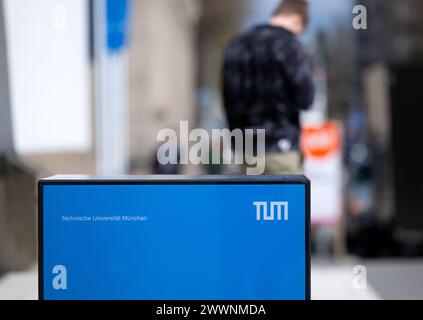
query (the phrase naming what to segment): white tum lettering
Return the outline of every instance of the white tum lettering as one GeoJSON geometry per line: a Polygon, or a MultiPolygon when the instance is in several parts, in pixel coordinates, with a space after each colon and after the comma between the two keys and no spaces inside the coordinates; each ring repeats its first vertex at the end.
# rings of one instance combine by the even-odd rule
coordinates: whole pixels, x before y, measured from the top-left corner
{"type": "Polygon", "coordinates": [[[261,220],[266,221],[283,221],[281,220],[288,221],[289,219],[289,215],[288,202],[279,202],[275,201],[270,203],[266,202],[254,202],[253,204],[256,208],[256,220],[261,221],[261,220]]]}

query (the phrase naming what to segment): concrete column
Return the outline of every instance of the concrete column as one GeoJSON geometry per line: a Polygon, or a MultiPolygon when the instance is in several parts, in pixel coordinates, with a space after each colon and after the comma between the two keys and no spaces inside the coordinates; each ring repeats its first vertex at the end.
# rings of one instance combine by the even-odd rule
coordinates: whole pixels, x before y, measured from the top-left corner
{"type": "Polygon", "coordinates": [[[3,8],[3,0],[0,0],[0,154],[5,153],[13,153],[14,150],[13,145],[13,140],[10,98],[9,81],[9,77],[7,59],[7,47],[5,31],[5,20],[3,8]]]}

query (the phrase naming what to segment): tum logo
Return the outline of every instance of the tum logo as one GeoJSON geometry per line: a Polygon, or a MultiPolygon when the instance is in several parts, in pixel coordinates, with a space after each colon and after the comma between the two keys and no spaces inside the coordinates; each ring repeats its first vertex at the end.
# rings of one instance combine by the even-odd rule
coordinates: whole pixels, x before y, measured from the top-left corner
{"type": "Polygon", "coordinates": [[[289,217],[288,206],[288,202],[254,202],[253,204],[256,208],[256,219],[259,221],[263,220],[266,221],[276,221],[274,220],[280,221],[285,220],[283,221],[288,221],[289,217]]]}

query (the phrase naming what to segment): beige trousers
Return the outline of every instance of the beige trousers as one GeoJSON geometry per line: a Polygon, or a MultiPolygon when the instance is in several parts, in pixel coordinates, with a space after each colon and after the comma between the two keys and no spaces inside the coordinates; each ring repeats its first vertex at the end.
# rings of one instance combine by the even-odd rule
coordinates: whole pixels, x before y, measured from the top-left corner
{"type": "Polygon", "coordinates": [[[296,174],[303,174],[302,161],[300,152],[296,151],[294,151],[287,153],[272,153],[266,154],[266,162],[265,160],[266,165],[265,174],[272,175],[280,175],[287,174],[285,175],[296,174]]]}

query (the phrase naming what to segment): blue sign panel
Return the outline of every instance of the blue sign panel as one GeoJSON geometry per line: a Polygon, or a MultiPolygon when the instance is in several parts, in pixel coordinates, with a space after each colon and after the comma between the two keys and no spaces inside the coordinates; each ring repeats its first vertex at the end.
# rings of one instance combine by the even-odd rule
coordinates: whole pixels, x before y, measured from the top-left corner
{"type": "Polygon", "coordinates": [[[116,52],[125,47],[128,41],[130,13],[131,0],[106,0],[106,14],[107,46],[110,52],[116,52]]]}
{"type": "Polygon", "coordinates": [[[40,299],[73,299],[208,300],[303,300],[309,297],[308,227],[309,203],[309,182],[303,177],[288,179],[277,178],[241,179],[159,180],[155,179],[133,180],[45,180],[40,183],[40,299]]]}

